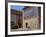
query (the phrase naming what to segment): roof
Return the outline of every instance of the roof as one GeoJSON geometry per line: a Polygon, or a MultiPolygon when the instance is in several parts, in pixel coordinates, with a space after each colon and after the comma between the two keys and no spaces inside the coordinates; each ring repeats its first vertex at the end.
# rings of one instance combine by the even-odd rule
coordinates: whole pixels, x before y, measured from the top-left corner
{"type": "Polygon", "coordinates": [[[11,9],[11,14],[15,14],[14,15],[18,14],[22,14],[22,11],[18,11],[18,10],[11,9]]]}
{"type": "Polygon", "coordinates": [[[23,10],[28,9],[32,9],[32,6],[25,6],[23,9],[23,10]]]}

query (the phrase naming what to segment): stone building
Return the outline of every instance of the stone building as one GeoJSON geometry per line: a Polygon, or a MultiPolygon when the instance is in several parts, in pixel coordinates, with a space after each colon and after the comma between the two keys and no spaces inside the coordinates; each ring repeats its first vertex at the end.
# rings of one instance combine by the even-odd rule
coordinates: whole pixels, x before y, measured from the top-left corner
{"type": "Polygon", "coordinates": [[[30,7],[28,6],[23,9],[24,11],[24,19],[23,24],[25,29],[26,27],[26,25],[28,29],[29,28],[31,30],[39,29],[40,27],[38,16],[39,16],[39,12],[38,7],[30,7]],[[27,25],[26,24],[27,22],[27,25]]]}
{"type": "Polygon", "coordinates": [[[23,20],[23,12],[22,11],[12,10],[11,11],[11,22],[14,22],[16,24],[12,24],[16,29],[17,24],[19,28],[22,28],[23,20]]]}

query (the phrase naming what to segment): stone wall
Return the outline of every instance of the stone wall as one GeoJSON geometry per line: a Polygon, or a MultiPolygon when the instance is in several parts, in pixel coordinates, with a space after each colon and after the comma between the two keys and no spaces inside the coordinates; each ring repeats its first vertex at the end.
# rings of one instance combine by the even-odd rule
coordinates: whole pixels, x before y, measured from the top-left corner
{"type": "Polygon", "coordinates": [[[38,19],[35,17],[36,18],[31,18],[30,20],[30,18],[26,20],[24,20],[23,27],[26,28],[26,23],[25,25],[26,21],[28,24],[28,28],[29,26],[31,30],[38,29],[39,27],[38,19]]]}

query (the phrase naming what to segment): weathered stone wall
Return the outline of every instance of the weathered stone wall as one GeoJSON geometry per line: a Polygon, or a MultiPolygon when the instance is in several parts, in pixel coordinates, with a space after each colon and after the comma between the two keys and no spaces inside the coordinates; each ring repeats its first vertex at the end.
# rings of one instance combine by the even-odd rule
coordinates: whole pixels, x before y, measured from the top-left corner
{"type": "Polygon", "coordinates": [[[31,30],[38,29],[39,27],[38,19],[36,17],[34,18],[29,19],[31,18],[27,19],[29,20],[24,20],[24,26],[22,27],[26,28],[26,23],[25,25],[26,21],[28,24],[28,28],[29,26],[31,30]]]}

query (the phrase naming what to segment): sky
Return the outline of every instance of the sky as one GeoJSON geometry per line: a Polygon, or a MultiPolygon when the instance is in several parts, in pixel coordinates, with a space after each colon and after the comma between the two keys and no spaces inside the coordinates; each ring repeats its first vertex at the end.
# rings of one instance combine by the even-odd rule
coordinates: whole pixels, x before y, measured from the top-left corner
{"type": "Polygon", "coordinates": [[[21,10],[25,7],[23,6],[17,6],[13,5],[12,4],[11,9],[21,10]]]}
{"type": "MultiPolygon", "coordinates": [[[[37,9],[37,7],[32,7],[32,9],[30,10],[26,10],[25,14],[24,12],[25,16],[26,16],[33,15],[31,16],[36,16],[37,15],[36,12],[38,12],[37,9]]],[[[19,6],[13,5],[12,4],[11,9],[20,10],[21,10],[25,7],[23,6],[19,6]]]]}

